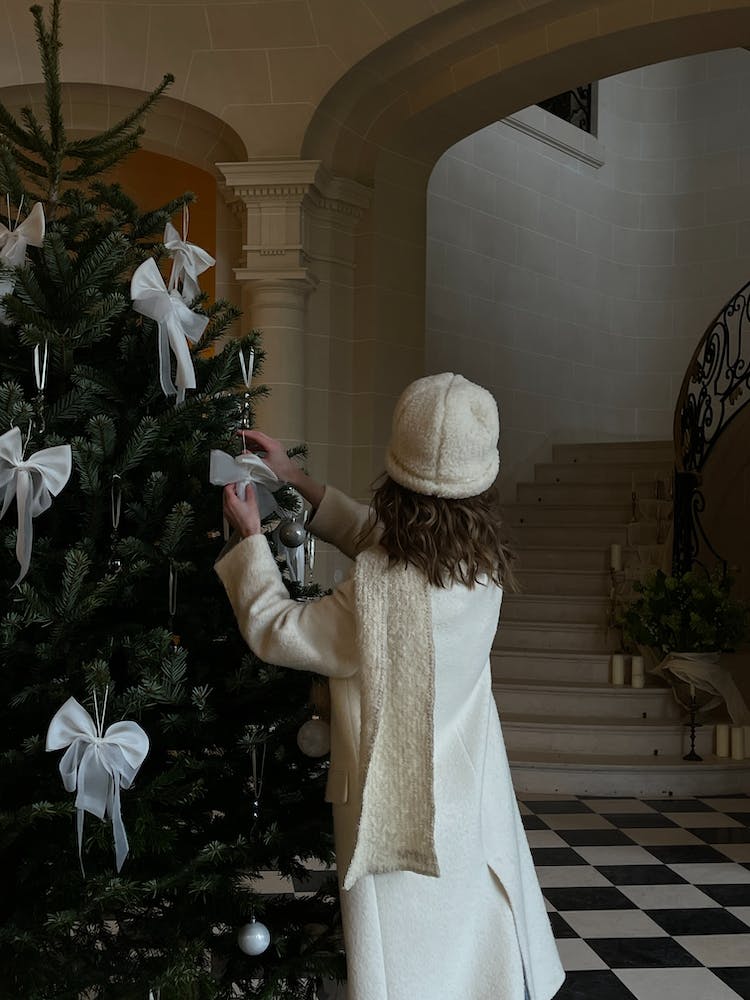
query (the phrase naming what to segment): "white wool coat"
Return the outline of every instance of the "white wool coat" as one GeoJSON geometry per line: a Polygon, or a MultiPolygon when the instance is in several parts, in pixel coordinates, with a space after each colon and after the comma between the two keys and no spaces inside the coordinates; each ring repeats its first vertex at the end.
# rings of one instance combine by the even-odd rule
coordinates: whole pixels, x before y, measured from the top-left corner
{"type": "MultiPolygon", "coordinates": [[[[525,1000],[551,1000],[564,978],[515,799],[500,724],[492,694],[489,655],[498,620],[502,593],[496,586],[430,588],[435,657],[434,752],[435,846],[441,877],[405,872],[363,876],[347,891],[342,886],[356,846],[362,792],[360,782],[361,688],[353,577],[316,602],[290,601],[264,536],[253,536],[237,543],[215,564],[247,643],[266,662],[329,675],[331,696],[331,759],[326,798],[332,805],[348,969],[348,1000],[525,1000]]],[[[353,559],[357,556],[356,540],[368,516],[368,510],[329,486],[309,528],[353,559]]]]}

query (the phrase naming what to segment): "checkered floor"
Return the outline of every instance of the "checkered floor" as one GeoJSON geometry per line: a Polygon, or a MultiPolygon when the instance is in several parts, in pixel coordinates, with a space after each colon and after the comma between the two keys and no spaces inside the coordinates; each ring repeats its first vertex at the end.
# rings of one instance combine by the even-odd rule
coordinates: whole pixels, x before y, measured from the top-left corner
{"type": "Polygon", "coordinates": [[[647,800],[557,797],[522,795],[520,807],[567,978],[555,1000],[750,1000],[750,796],[647,800]]]}

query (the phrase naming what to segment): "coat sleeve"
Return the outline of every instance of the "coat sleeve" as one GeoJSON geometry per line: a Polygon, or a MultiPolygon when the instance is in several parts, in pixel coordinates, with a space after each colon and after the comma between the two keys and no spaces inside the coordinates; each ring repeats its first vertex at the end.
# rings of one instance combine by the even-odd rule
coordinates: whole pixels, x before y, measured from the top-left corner
{"type": "Polygon", "coordinates": [[[348,580],[331,594],[314,601],[300,602],[290,599],[264,535],[255,535],[240,541],[217,561],[215,568],[226,590],[242,634],[252,651],[264,661],[281,666],[310,671],[333,677],[345,677],[355,673],[359,666],[356,651],[353,580],[348,580]]]}
{"type": "Polygon", "coordinates": [[[309,530],[323,541],[331,543],[345,555],[351,559],[378,541],[380,532],[377,528],[364,539],[359,539],[369,520],[370,512],[367,506],[353,500],[334,487],[326,485],[323,499],[308,525],[309,530]]]}

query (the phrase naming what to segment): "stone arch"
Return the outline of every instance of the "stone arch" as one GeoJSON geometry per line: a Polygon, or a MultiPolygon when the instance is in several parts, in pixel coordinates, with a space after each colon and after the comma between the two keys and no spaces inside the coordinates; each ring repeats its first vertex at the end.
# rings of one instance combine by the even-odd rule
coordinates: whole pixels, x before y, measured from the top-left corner
{"type": "Polygon", "coordinates": [[[305,137],[303,156],[322,160],[333,173],[350,177],[373,187],[373,203],[358,230],[353,326],[352,392],[358,399],[358,416],[353,422],[352,445],[356,451],[369,451],[369,462],[361,463],[363,475],[352,483],[355,492],[364,492],[367,481],[379,471],[393,400],[405,383],[424,372],[424,324],[426,185],[437,158],[454,143],[490,123],[571,86],[678,57],[730,47],[750,36],[750,8],[730,0],[698,0],[687,5],[670,0],[605,0],[597,4],[572,4],[560,0],[534,5],[484,1],[444,12],[390,41],[358,64],[334,86],[319,106],[305,137]]]}

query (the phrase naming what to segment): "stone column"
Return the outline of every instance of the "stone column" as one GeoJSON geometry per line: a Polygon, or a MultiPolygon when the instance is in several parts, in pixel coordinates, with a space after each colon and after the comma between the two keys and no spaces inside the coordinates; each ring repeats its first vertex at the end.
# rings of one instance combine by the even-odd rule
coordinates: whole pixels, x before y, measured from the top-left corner
{"type": "Polygon", "coordinates": [[[337,388],[351,392],[351,387],[331,386],[330,337],[351,338],[351,297],[340,292],[353,284],[354,230],[369,201],[369,190],[354,182],[332,177],[319,161],[262,161],[217,164],[226,181],[225,196],[241,217],[243,226],[242,258],[234,273],[242,288],[243,330],[260,329],[267,356],[262,378],[272,395],[258,407],[257,424],[289,443],[304,442],[318,451],[317,475],[326,475],[331,446],[344,443],[332,440],[329,393],[337,388]],[[316,299],[314,331],[310,329],[309,301],[312,292],[316,299]]]}

